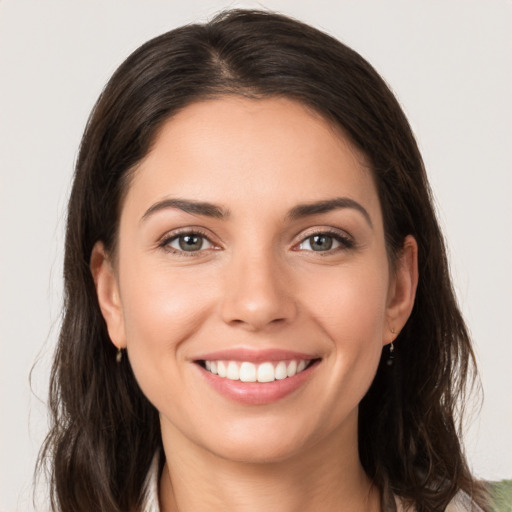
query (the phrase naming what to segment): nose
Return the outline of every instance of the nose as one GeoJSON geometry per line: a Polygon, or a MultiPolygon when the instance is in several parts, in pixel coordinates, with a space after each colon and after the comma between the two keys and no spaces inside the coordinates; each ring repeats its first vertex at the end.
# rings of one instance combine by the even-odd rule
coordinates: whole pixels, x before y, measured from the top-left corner
{"type": "Polygon", "coordinates": [[[237,325],[249,331],[259,331],[273,325],[290,323],[297,315],[297,307],[293,292],[293,285],[283,268],[272,255],[268,254],[253,255],[241,254],[233,258],[226,273],[224,296],[222,306],[222,315],[224,322],[233,325],[237,325]]]}

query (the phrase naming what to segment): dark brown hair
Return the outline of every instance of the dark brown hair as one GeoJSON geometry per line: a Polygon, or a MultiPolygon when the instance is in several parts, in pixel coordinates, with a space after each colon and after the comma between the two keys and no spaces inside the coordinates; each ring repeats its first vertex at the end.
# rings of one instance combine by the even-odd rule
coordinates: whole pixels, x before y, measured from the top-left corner
{"type": "Polygon", "coordinates": [[[299,101],[339,126],[369,158],[379,193],[390,260],[400,251],[405,237],[412,234],[418,242],[420,277],[414,310],[396,342],[394,366],[386,366],[387,352],[385,348],[375,380],[360,405],[359,454],[366,472],[383,491],[396,493],[421,511],[442,510],[460,488],[480,502],[481,487],[473,480],[463,455],[459,438],[458,405],[464,403],[466,381],[472,374],[474,359],[467,330],[452,290],[443,240],[435,215],[422,159],[407,121],[395,97],[375,70],[358,54],[330,36],[288,17],[259,11],[227,11],[206,24],[185,26],[153,39],[134,52],[115,73],[101,95],[91,115],[82,140],[68,210],[64,269],[65,291],[64,318],[51,378],[50,401],[53,423],[39,460],[50,469],[52,506],[57,510],[117,512],[137,510],[141,503],[143,483],[153,455],[161,446],[158,414],[139,389],[126,357],[118,366],[98,304],[89,265],[91,251],[96,241],[102,241],[108,251],[114,252],[122,198],[134,167],[148,152],[162,123],[195,100],[229,94],[243,95],[254,98],[281,96],[299,101]]]}

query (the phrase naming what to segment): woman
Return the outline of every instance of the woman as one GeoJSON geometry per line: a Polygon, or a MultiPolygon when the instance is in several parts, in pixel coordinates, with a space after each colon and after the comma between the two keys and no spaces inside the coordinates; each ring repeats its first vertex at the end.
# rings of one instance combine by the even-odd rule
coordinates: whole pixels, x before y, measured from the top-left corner
{"type": "Polygon", "coordinates": [[[470,341],[452,291],[442,238],[433,210],[421,156],[401,108],[381,78],[359,55],[325,34],[285,17],[264,12],[234,11],[221,14],[208,24],[186,26],[151,40],[131,55],[112,77],[92,113],[82,141],[69,206],[65,261],[65,315],[53,371],[51,398],[54,423],[42,453],[50,462],[53,506],[57,510],[133,511],[266,510],[479,510],[486,507],[481,486],[472,478],[462,453],[455,416],[474,364],[470,341]]]}

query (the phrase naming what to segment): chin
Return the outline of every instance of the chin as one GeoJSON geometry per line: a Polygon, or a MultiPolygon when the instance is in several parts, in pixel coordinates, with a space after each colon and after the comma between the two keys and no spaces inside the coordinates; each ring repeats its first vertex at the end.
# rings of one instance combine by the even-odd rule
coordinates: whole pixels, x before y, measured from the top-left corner
{"type": "Polygon", "coordinates": [[[231,440],[227,446],[217,446],[212,451],[217,457],[234,462],[250,464],[273,464],[283,462],[292,458],[302,451],[302,446],[297,446],[290,443],[281,441],[268,443],[257,439],[248,439],[244,441],[241,440],[233,442],[231,440]]]}
{"type": "Polygon", "coordinates": [[[272,418],[262,418],[258,421],[245,420],[222,429],[218,432],[210,432],[210,434],[219,434],[203,439],[203,446],[209,451],[222,459],[240,462],[257,464],[282,462],[292,458],[303,451],[309,446],[314,444],[314,439],[318,437],[303,424],[298,419],[294,419],[297,429],[290,429],[290,420],[272,421],[272,418]]]}

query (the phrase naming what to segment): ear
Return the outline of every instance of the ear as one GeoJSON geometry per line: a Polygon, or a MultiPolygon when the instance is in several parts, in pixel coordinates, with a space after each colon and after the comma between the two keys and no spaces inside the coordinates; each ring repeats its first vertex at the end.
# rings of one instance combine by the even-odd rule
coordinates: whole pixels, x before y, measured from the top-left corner
{"type": "Polygon", "coordinates": [[[387,328],[384,334],[383,344],[388,344],[393,341],[404,326],[411,313],[414,303],[418,281],[418,247],[415,238],[408,234],[404,241],[403,247],[399,254],[395,263],[394,273],[391,278],[388,294],[387,312],[387,328]]]}
{"type": "Polygon", "coordinates": [[[124,324],[124,320],[117,278],[110,258],[101,242],[97,242],[94,246],[91,254],[90,263],[90,268],[94,281],[99,304],[104,319],[106,323],[109,335],[112,342],[117,348],[125,348],[126,344],[124,324]]]}

